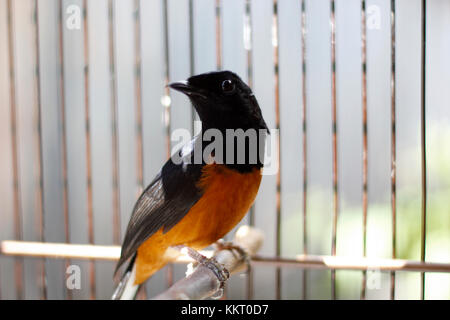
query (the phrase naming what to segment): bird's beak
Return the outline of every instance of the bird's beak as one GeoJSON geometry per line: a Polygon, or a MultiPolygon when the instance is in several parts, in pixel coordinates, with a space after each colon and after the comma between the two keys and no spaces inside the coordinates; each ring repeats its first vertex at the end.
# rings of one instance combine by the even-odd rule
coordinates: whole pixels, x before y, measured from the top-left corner
{"type": "Polygon", "coordinates": [[[180,81],[178,82],[174,82],[169,84],[168,86],[173,89],[181,92],[189,96],[199,96],[206,99],[206,95],[201,92],[203,91],[190,85],[187,81],[180,81]]]}

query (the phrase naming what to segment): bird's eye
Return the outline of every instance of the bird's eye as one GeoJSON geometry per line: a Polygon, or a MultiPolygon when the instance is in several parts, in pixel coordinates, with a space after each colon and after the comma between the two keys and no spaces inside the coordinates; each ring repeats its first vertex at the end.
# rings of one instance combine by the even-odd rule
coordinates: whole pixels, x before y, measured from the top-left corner
{"type": "Polygon", "coordinates": [[[222,82],[222,90],[223,92],[228,94],[233,92],[235,88],[235,84],[230,80],[226,80],[222,82]]]}

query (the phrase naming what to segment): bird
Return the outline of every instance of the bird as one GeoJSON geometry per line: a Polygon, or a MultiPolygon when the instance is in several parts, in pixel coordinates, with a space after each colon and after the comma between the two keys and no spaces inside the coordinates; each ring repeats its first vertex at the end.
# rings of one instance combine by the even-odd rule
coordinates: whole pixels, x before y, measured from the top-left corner
{"type": "MultiPolygon", "coordinates": [[[[153,180],[145,189],[135,203],[126,231],[121,248],[121,255],[114,274],[128,261],[128,265],[113,295],[112,299],[133,299],[140,285],[168,263],[173,260],[180,248],[186,247],[192,250],[201,250],[218,241],[236,226],[249,210],[255,199],[261,182],[264,163],[264,150],[266,135],[270,133],[257,100],[249,86],[236,74],[230,71],[215,71],[191,76],[185,81],[170,83],[168,87],[187,96],[201,120],[201,130],[193,139],[184,145],[170,157],[153,180]],[[241,144],[237,143],[241,137],[241,144]]],[[[203,259],[216,273],[222,270],[210,259],[203,259]]]]}

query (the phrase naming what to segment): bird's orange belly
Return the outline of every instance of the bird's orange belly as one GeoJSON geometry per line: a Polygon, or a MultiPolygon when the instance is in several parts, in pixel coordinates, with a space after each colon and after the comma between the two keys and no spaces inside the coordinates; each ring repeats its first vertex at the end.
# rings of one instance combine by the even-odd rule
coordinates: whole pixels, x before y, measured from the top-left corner
{"type": "Polygon", "coordinates": [[[255,168],[251,173],[240,173],[223,165],[213,164],[204,167],[198,186],[204,190],[203,195],[180,222],[163,235],[162,228],[148,239],[139,247],[136,262],[136,283],[141,283],[167,263],[170,259],[166,252],[169,247],[180,245],[185,245],[197,249],[201,249],[215,242],[229,232],[243,218],[255,199],[261,180],[261,170],[255,168]]]}

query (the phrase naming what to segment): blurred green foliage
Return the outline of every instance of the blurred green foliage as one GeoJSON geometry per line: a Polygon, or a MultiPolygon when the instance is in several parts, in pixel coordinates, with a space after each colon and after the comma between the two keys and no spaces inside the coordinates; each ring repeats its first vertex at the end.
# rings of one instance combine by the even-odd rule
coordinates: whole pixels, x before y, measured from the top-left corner
{"type": "MultiPolygon", "coordinates": [[[[426,260],[432,262],[450,263],[450,125],[433,125],[427,130],[427,213],[426,260]]],[[[421,224],[422,204],[419,143],[416,147],[398,152],[398,160],[403,165],[410,163],[411,167],[403,167],[398,171],[397,190],[397,239],[396,243],[397,259],[420,260],[421,244],[421,224]]],[[[319,189],[309,190],[308,201],[308,250],[310,254],[322,254],[329,255],[331,251],[331,240],[332,206],[330,194],[319,189]]],[[[390,199],[390,190],[387,190],[387,201],[380,203],[369,202],[367,228],[367,256],[375,258],[392,258],[392,213],[390,199]]],[[[338,224],[337,254],[341,256],[363,256],[362,208],[341,202],[338,224]]],[[[302,212],[286,217],[283,228],[283,250],[286,255],[302,253],[301,236],[298,231],[302,224],[302,212]]],[[[363,274],[358,271],[337,271],[338,298],[347,299],[359,299],[363,274]]],[[[396,299],[420,299],[420,272],[396,272],[396,299]]],[[[426,299],[450,299],[450,274],[436,273],[426,273],[426,299]]],[[[330,271],[308,271],[308,298],[330,298],[330,271]]],[[[390,290],[390,273],[384,272],[379,274],[380,288],[367,290],[367,299],[388,299],[390,290]]],[[[292,276],[295,270],[285,271],[292,276]]]]}

